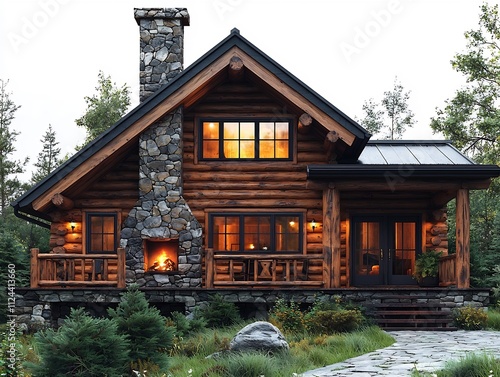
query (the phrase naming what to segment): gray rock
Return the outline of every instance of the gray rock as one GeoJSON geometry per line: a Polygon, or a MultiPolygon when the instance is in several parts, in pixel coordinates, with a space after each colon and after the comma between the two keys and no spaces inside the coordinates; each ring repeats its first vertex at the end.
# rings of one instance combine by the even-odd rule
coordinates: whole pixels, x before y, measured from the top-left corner
{"type": "Polygon", "coordinates": [[[258,321],[246,326],[236,334],[236,336],[231,340],[229,349],[232,351],[267,351],[265,352],[273,351],[288,350],[289,346],[280,330],[275,326],[268,322],[262,321],[258,321]]]}

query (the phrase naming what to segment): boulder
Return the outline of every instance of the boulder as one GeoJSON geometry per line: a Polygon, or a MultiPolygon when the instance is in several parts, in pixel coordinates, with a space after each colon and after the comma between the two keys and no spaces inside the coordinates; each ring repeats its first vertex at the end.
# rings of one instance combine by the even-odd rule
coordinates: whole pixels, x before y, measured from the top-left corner
{"type": "Polygon", "coordinates": [[[230,351],[246,352],[247,351],[262,351],[271,352],[275,351],[288,350],[289,346],[280,330],[275,326],[268,322],[263,321],[259,321],[248,325],[238,332],[230,343],[230,351]]]}

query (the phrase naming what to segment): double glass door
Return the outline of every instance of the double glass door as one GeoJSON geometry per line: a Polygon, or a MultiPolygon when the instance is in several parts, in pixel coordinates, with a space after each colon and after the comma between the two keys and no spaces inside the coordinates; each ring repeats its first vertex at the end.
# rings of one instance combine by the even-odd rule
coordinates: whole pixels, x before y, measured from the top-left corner
{"type": "Polygon", "coordinates": [[[412,276],[415,266],[415,259],[421,248],[421,219],[417,216],[360,216],[353,218],[352,225],[351,254],[352,278],[352,284],[356,286],[379,285],[412,285],[416,284],[412,276]]]}

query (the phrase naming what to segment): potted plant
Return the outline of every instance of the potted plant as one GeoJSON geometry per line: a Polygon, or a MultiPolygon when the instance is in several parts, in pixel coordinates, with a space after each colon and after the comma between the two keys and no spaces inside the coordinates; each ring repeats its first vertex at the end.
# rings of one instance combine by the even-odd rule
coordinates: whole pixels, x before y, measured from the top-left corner
{"type": "Polygon", "coordinates": [[[416,260],[415,265],[415,270],[413,276],[417,281],[420,286],[427,287],[438,286],[439,284],[438,270],[439,264],[439,260],[442,254],[442,252],[434,250],[428,250],[428,251],[419,255],[416,260]]]}

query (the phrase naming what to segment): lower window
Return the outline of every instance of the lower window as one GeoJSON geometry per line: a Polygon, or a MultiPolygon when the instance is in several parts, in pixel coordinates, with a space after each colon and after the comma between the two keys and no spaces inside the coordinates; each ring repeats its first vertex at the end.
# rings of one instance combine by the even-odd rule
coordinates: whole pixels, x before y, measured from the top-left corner
{"type": "Polygon", "coordinates": [[[117,214],[113,213],[87,213],[86,220],[87,253],[92,254],[103,254],[116,253],[117,245],[117,214]]]}
{"type": "Polygon", "coordinates": [[[209,216],[209,247],[214,249],[214,251],[260,252],[297,253],[302,253],[302,236],[303,216],[299,213],[278,213],[280,214],[269,213],[241,214],[243,213],[221,214],[214,213],[209,216]]]}

